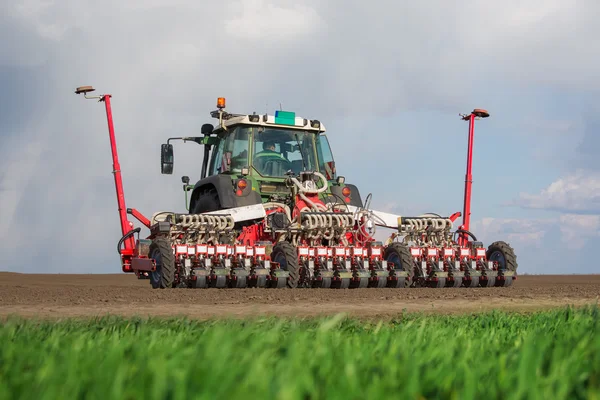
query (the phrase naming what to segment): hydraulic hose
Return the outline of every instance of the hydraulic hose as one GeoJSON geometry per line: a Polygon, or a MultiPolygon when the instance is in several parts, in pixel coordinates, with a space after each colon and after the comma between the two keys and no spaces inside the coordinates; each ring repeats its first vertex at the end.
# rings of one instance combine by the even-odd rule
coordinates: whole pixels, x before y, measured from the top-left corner
{"type": "Polygon", "coordinates": [[[469,231],[462,229],[457,229],[455,233],[463,233],[468,235],[474,240],[472,241],[477,241],[477,239],[474,234],[469,231]]]}
{"type": "Polygon", "coordinates": [[[139,227],[130,231],[122,237],[119,241],[117,246],[117,250],[119,255],[121,254],[121,247],[124,241],[135,234],[135,233],[139,233],[141,230],[141,228],[139,227]]]}
{"type": "Polygon", "coordinates": [[[432,216],[432,215],[439,218],[444,218],[440,216],[442,215],[440,215],[436,213],[427,213],[419,215],[419,217],[425,217],[432,216]]]}

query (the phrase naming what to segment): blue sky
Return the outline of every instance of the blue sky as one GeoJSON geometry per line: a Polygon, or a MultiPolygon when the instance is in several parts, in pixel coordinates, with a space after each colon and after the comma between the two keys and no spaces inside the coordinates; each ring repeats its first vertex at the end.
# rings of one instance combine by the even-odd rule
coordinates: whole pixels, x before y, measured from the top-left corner
{"type": "Polygon", "coordinates": [[[476,122],[472,228],[483,241],[506,240],[516,248],[521,273],[570,273],[599,272],[594,251],[600,243],[600,127],[599,106],[600,30],[594,18],[600,10],[598,2],[561,0],[424,2],[292,1],[245,0],[210,3],[157,0],[122,1],[6,1],[0,7],[0,34],[4,39],[0,44],[0,138],[0,249],[4,254],[0,270],[31,272],[120,272],[116,244],[120,236],[103,105],[73,95],[74,87],[93,84],[99,92],[111,93],[127,203],[148,215],[161,210],[185,210],[179,176],[199,177],[201,161],[200,146],[177,145],[174,176],[159,175],[159,148],[166,137],[198,134],[219,96],[226,96],[230,112],[273,112],[279,106],[325,122],[340,173],[360,187],[363,197],[372,192],[374,208],[406,215],[427,212],[449,214],[462,209],[468,124],[457,116],[478,107],[488,109],[492,117],[476,122]]]}

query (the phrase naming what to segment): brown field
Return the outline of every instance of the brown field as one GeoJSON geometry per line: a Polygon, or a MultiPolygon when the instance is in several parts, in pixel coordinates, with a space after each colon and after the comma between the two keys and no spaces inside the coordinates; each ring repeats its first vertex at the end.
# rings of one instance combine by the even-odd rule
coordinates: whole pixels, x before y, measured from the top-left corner
{"type": "Polygon", "coordinates": [[[4,318],[11,315],[51,318],[93,316],[111,314],[130,316],[168,316],[183,315],[194,318],[235,317],[266,315],[295,316],[311,316],[344,312],[358,317],[393,317],[404,312],[467,313],[496,309],[526,312],[570,305],[577,306],[596,303],[600,292],[600,275],[522,276],[510,288],[446,289],[350,289],[344,290],[324,289],[210,289],[200,290],[186,289],[152,290],[148,280],[138,280],[135,276],[127,274],[101,275],[23,274],[0,272],[0,317],[4,318]]]}

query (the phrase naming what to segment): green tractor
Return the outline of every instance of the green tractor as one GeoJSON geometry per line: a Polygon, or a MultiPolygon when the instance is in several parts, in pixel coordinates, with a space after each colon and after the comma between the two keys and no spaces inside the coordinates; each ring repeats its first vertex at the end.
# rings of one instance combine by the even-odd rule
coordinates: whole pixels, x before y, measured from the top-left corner
{"type": "MultiPolygon", "coordinates": [[[[192,185],[187,175],[182,177],[183,187],[186,197],[186,207],[190,214],[198,214],[262,204],[274,201],[284,201],[289,198],[290,188],[285,184],[289,175],[297,176],[304,170],[319,172],[327,178],[329,188],[320,195],[324,202],[344,203],[359,208],[363,205],[357,186],[345,183],[345,178],[336,174],[335,163],[323,124],[319,121],[297,117],[294,112],[276,111],[275,115],[233,114],[225,111],[225,98],[218,98],[216,111],[211,112],[211,116],[219,121],[216,127],[211,124],[204,124],[201,128],[202,136],[171,138],[161,145],[161,174],[172,174],[174,158],[172,140],[190,141],[205,146],[200,180],[192,185]]],[[[246,220],[243,225],[252,224],[253,220],[246,220]]],[[[257,219],[263,218],[257,214],[257,219]]]]}

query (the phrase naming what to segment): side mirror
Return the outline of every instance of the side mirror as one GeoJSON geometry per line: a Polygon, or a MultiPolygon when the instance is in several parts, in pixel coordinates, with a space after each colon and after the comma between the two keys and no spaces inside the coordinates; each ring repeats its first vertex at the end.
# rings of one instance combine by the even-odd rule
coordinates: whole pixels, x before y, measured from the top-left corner
{"type": "Polygon", "coordinates": [[[173,150],[173,144],[161,144],[161,174],[172,174],[173,172],[174,157],[173,150]]]}

